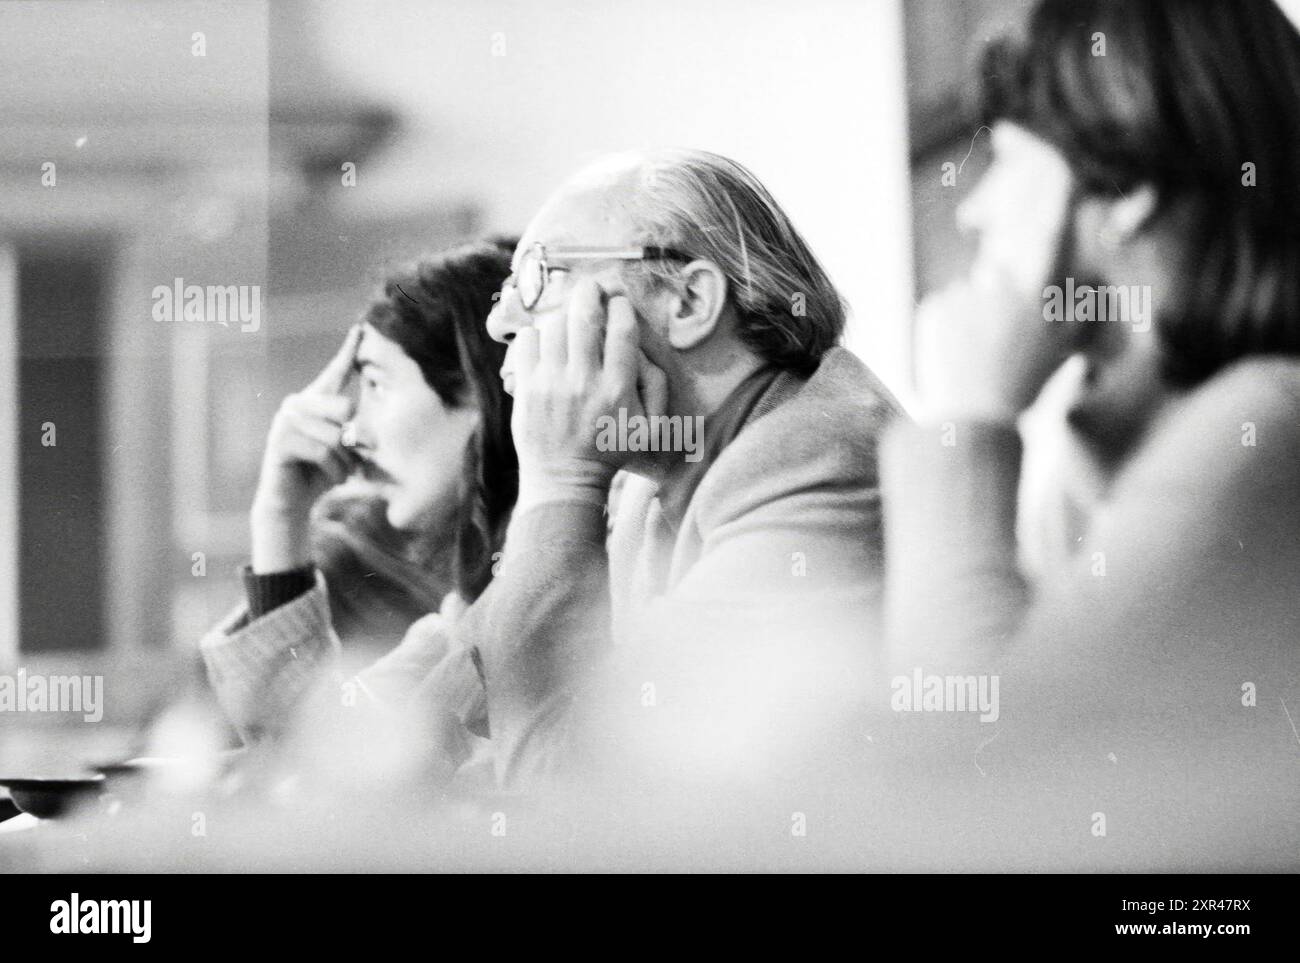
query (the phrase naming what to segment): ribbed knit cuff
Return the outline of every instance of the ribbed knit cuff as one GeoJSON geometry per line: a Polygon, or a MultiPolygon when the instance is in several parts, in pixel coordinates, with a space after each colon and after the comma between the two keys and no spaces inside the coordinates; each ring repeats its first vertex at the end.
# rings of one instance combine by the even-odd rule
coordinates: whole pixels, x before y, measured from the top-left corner
{"type": "Polygon", "coordinates": [[[252,571],[251,565],[244,565],[241,570],[250,617],[257,619],[307,593],[316,583],[314,567],[307,567],[280,572],[257,574],[252,571]]]}

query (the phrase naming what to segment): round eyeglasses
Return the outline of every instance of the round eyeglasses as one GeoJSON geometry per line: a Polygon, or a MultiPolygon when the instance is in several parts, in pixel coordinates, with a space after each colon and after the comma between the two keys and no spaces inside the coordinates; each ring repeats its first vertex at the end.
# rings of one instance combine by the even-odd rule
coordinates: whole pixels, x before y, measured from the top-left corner
{"type": "Polygon", "coordinates": [[[610,247],[592,247],[560,246],[549,248],[538,242],[529,246],[519,259],[518,266],[503,284],[503,292],[512,287],[517,291],[522,307],[527,311],[533,310],[542,299],[551,273],[570,270],[567,266],[552,261],[613,260],[669,260],[690,261],[693,257],[673,248],[658,246],[610,247]]]}

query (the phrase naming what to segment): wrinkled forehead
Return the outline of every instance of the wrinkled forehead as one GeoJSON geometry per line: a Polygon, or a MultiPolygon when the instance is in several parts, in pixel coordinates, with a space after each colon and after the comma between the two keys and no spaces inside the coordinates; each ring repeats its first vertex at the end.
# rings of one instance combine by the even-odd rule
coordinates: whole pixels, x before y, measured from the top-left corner
{"type": "Polygon", "coordinates": [[[523,234],[515,259],[516,268],[520,256],[538,241],[549,248],[571,246],[620,246],[636,242],[636,232],[630,204],[635,188],[635,178],[630,174],[620,176],[579,176],[563,186],[548,198],[523,234]]]}

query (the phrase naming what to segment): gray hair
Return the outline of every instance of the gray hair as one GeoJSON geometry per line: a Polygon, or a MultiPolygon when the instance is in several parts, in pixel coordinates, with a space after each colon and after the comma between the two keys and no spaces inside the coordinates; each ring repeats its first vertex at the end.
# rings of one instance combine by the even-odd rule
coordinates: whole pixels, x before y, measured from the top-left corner
{"type": "MultiPolygon", "coordinates": [[[[759,356],[781,367],[807,371],[815,368],[824,353],[840,340],[846,324],[846,306],[819,261],[775,199],[749,170],[728,158],[702,150],[666,149],[635,155],[636,184],[627,208],[645,243],[675,248],[718,264],[729,281],[729,297],[737,312],[739,338],[759,356]]],[[[649,262],[644,269],[660,283],[679,283],[671,262],[649,262]]]]}

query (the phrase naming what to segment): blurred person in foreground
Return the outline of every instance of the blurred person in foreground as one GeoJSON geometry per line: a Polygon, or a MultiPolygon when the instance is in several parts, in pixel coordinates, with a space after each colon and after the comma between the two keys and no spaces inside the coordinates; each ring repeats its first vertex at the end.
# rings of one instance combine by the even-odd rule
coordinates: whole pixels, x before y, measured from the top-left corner
{"type": "Polygon", "coordinates": [[[1035,9],[1024,40],[994,44],[983,59],[983,121],[993,129],[993,164],[958,215],[980,242],[970,279],[922,305],[926,414],[890,433],[882,457],[887,533],[892,678],[874,699],[910,759],[928,758],[927,775],[978,772],[1045,832],[1087,845],[1111,831],[1152,859],[1232,858],[1250,866],[1296,851],[1296,715],[1300,702],[1300,322],[1300,185],[1292,171],[1300,149],[1300,36],[1271,0],[1226,4],[1188,0],[1046,0],[1035,9]],[[1014,422],[1063,360],[1082,355],[1085,376],[1067,421],[1104,470],[1107,490],[1073,559],[1031,581],[1017,568],[1014,526],[1021,446],[1014,422]],[[944,705],[917,706],[912,676],[999,681],[1000,707],[986,721],[944,705]]]}
{"type": "Polygon", "coordinates": [[[460,654],[431,676],[420,694],[434,705],[446,703],[445,687],[472,661],[480,680],[500,780],[509,787],[576,772],[720,779],[784,769],[824,744],[823,732],[861,691],[865,657],[880,640],[876,625],[882,573],[876,435],[899,408],[868,368],[839,344],[846,323],[842,299],[784,211],[751,172],[727,158],[695,149],[609,156],[577,174],[548,199],[519,242],[510,279],[487,323],[493,338],[509,346],[502,374],[515,401],[513,431],[520,462],[520,494],[499,576],[457,627],[460,654]],[[623,483],[607,544],[605,514],[609,490],[617,474],[623,483]]]}
{"type": "Polygon", "coordinates": [[[208,634],[200,645],[220,705],[247,743],[277,737],[291,729],[308,697],[324,691],[325,701],[394,702],[447,654],[445,624],[489,583],[517,488],[517,465],[509,430],[511,405],[497,374],[505,351],[488,339],[482,324],[509,269],[511,242],[482,242],[448,250],[390,275],[335,357],[307,388],[285,399],[270,429],[251,518],[252,560],[243,573],[248,601],[208,634]],[[350,679],[342,677],[342,653],[360,647],[347,661],[371,663],[350,679]],[[360,382],[356,400],[348,393],[353,380],[360,382]],[[376,646],[392,650],[375,662],[376,646]]]}

